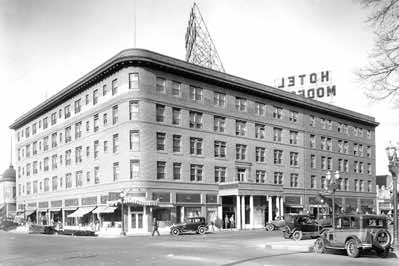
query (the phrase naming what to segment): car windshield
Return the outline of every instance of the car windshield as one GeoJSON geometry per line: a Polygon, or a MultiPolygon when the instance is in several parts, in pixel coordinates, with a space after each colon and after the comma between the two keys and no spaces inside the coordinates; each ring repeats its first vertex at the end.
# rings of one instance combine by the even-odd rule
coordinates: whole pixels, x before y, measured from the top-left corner
{"type": "Polygon", "coordinates": [[[364,221],[364,227],[368,228],[372,227],[373,228],[385,228],[386,226],[386,220],[381,218],[365,218],[364,221]]]}

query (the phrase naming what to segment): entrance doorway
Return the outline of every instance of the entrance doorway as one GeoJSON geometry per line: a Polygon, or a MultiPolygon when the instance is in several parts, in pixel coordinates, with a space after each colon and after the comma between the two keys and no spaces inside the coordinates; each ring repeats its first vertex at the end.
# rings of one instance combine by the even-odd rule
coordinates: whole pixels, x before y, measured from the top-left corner
{"type": "Polygon", "coordinates": [[[144,218],[144,213],[143,206],[134,206],[130,208],[130,226],[129,231],[137,232],[138,231],[143,231],[144,227],[143,223],[144,221],[143,216],[144,218]]]}
{"type": "Polygon", "coordinates": [[[236,228],[236,216],[237,218],[236,209],[236,196],[223,196],[222,199],[222,228],[227,229],[232,228],[236,228]]]}

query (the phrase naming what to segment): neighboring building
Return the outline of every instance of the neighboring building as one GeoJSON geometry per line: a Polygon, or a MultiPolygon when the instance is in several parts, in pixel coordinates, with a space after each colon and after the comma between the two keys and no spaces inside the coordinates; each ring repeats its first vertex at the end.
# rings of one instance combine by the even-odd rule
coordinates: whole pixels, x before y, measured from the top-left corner
{"type": "Polygon", "coordinates": [[[4,171],[3,175],[0,178],[0,220],[6,218],[11,218],[15,217],[16,213],[16,172],[11,164],[8,169],[4,171]]]}
{"type": "MultiPolygon", "coordinates": [[[[393,185],[392,176],[390,175],[378,175],[377,174],[376,179],[377,204],[376,205],[378,214],[387,214],[391,215],[393,211],[393,204],[392,199],[393,185]]],[[[399,192],[398,195],[399,197],[399,192]]]]}
{"type": "Polygon", "coordinates": [[[390,175],[376,175],[376,186],[377,186],[381,188],[383,186],[387,187],[392,185],[392,179],[390,175]]]}
{"type": "Polygon", "coordinates": [[[318,206],[316,194],[326,186],[326,172],[339,170],[341,174],[336,200],[342,210],[350,212],[360,209],[370,213],[375,206],[375,128],[378,124],[374,118],[236,77],[145,50],[130,49],[123,51],[21,117],[10,126],[15,130],[17,161],[17,201],[19,210],[24,210],[27,218],[40,223],[61,220],[68,225],[85,224],[100,218],[102,226],[120,226],[121,217],[120,192],[125,190],[124,204],[126,228],[129,233],[151,230],[151,219],[155,217],[162,222],[181,221],[184,217],[202,215],[213,221],[234,215],[234,226],[241,228],[263,227],[265,222],[283,214],[307,211],[314,212],[318,206]]]}

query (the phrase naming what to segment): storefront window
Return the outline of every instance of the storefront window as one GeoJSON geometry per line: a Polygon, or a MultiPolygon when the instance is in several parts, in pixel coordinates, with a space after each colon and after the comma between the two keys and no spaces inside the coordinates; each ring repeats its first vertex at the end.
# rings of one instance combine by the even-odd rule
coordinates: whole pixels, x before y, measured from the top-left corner
{"type": "Polygon", "coordinates": [[[185,214],[185,218],[196,217],[202,216],[201,215],[201,207],[185,207],[184,210],[185,214]]]}

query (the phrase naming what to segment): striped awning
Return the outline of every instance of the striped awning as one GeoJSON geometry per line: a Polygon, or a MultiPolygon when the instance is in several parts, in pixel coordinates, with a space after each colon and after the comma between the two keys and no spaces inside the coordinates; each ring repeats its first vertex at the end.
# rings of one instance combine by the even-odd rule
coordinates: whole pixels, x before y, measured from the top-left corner
{"type": "Polygon", "coordinates": [[[82,217],[87,214],[94,210],[96,208],[94,207],[81,207],[79,208],[74,212],[68,215],[68,217],[82,217]]]}
{"type": "Polygon", "coordinates": [[[99,206],[92,212],[96,214],[99,213],[113,213],[117,207],[107,206],[99,206]]]}
{"type": "Polygon", "coordinates": [[[149,200],[145,198],[141,197],[127,197],[124,199],[124,203],[135,204],[135,205],[148,206],[158,206],[158,201],[154,200],[149,200]]]}

